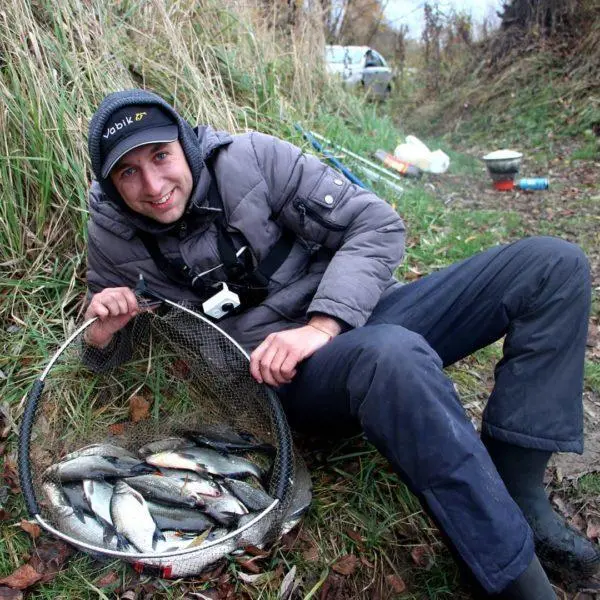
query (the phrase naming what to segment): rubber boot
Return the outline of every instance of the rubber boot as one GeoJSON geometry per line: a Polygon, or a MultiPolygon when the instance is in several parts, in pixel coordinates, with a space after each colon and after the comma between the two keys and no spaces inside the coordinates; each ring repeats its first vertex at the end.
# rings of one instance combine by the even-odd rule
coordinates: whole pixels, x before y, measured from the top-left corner
{"type": "Polygon", "coordinates": [[[516,579],[512,582],[499,594],[486,597],[491,599],[506,600],[556,600],[556,596],[545,572],[536,555],[523,573],[516,579]]]}
{"type": "Polygon", "coordinates": [[[598,546],[567,524],[565,520],[554,511],[545,491],[543,481],[544,473],[552,452],[525,448],[499,441],[484,435],[482,440],[510,494],[521,509],[534,534],[536,553],[541,563],[547,571],[569,581],[588,579],[597,572],[600,566],[600,551],[598,546]]]}

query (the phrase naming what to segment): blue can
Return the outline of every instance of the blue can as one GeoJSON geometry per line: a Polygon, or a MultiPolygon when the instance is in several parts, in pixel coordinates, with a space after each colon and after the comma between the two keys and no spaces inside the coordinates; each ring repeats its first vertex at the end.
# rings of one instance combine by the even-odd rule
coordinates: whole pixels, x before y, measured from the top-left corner
{"type": "Polygon", "coordinates": [[[549,178],[523,178],[518,181],[517,187],[522,190],[545,190],[549,188],[549,178]]]}

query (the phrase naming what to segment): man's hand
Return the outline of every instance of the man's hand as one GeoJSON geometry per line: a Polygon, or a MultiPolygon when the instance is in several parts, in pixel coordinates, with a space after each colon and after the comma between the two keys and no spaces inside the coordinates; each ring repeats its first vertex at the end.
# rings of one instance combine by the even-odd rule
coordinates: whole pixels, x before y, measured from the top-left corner
{"type": "Polygon", "coordinates": [[[252,375],[258,382],[276,386],[289,383],[296,374],[296,368],[299,363],[310,356],[334,337],[342,330],[339,323],[332,318],[322,315],[311,317],[308,325],[298,328],[270,334],[252,353],[250,359],[250,370],[252,375]]]}
{"type": "Polygon", "coordinates": [[[138,303],[135,294],[130,288],[124,287],[108,288],[94,295],[85,313],[85,320],[95,317],[99,318],[85,330],[84,339],[88,345],[101,349],[106,347],[110,342],[114,334],[125,326],[139,311],[138,303]]]}

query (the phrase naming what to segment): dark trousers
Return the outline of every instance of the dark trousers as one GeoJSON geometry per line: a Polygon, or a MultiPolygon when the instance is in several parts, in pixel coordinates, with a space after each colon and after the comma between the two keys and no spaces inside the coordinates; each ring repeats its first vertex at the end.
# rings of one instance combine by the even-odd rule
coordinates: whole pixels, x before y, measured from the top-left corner
{"type": "Polygon", "coordinates": [[[280,390],[282,401],[292,426],[300,429],[359,427],[421,499],[483,587],[494,594],[520,575],[531,560],[534,550],[531,531],[517,505],[511,499],[443,368],[504,336],[503,357],[495,369],[495,386],[483,416],[483,430],[490,436],[519,446],[555,451],[582,452],[582,393],[585,344],[590,303],[590,280],[588,260],[577,246],[555,238],[527,238],[509,245],[495,247],[417,281],[396,287],[379,302],[366,325],[338,336],[302,364],[294,381],[280,390]]]}

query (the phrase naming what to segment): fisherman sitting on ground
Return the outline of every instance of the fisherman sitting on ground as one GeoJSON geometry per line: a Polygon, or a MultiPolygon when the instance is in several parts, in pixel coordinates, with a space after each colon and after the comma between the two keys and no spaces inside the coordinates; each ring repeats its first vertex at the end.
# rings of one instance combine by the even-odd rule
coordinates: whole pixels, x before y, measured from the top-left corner
{"type": "Polygon", "coordinates": [[[141,90],[117,92],[105,98],[91,122],[88,140],[95,180],[90,195],[88,286],[93,295],[85,317],[100,317],[86,332],[87,343],[109,356],[127,340],[127,325],[139,310],[134,289],[141,271],[153,290],[170,299],[200,303],[215,292],[211,285],[225,282],[240,293],[241,304],[217,323],[252,353],[250,371],[257,381],[276,387],[291,424],[296,428],[334,430],[361,429],[409,486],[444,533],[457,558],[467,566],[486,593],[501,598],[543,599],[555,597],[542,566],[572,578],[588,578],[600,565],[598,547],[570,527],[553,511],[543,487],[544,471],[552,452],[583,452],[582,397],[584,353],[590,301],[590,277],[587,259],[577,246],[554,238],[531,238],[496,247],[404,286],[391,276],[404,255],[404,224],[388,204],[287,142],[257,132],[234,136],[203,126],[194,129],[160,97],[141,90]],[[481,439],[470,422],[443,368],[504,336],[504,355],[496,369],[496,382],[483,417],[481,439]]]}

